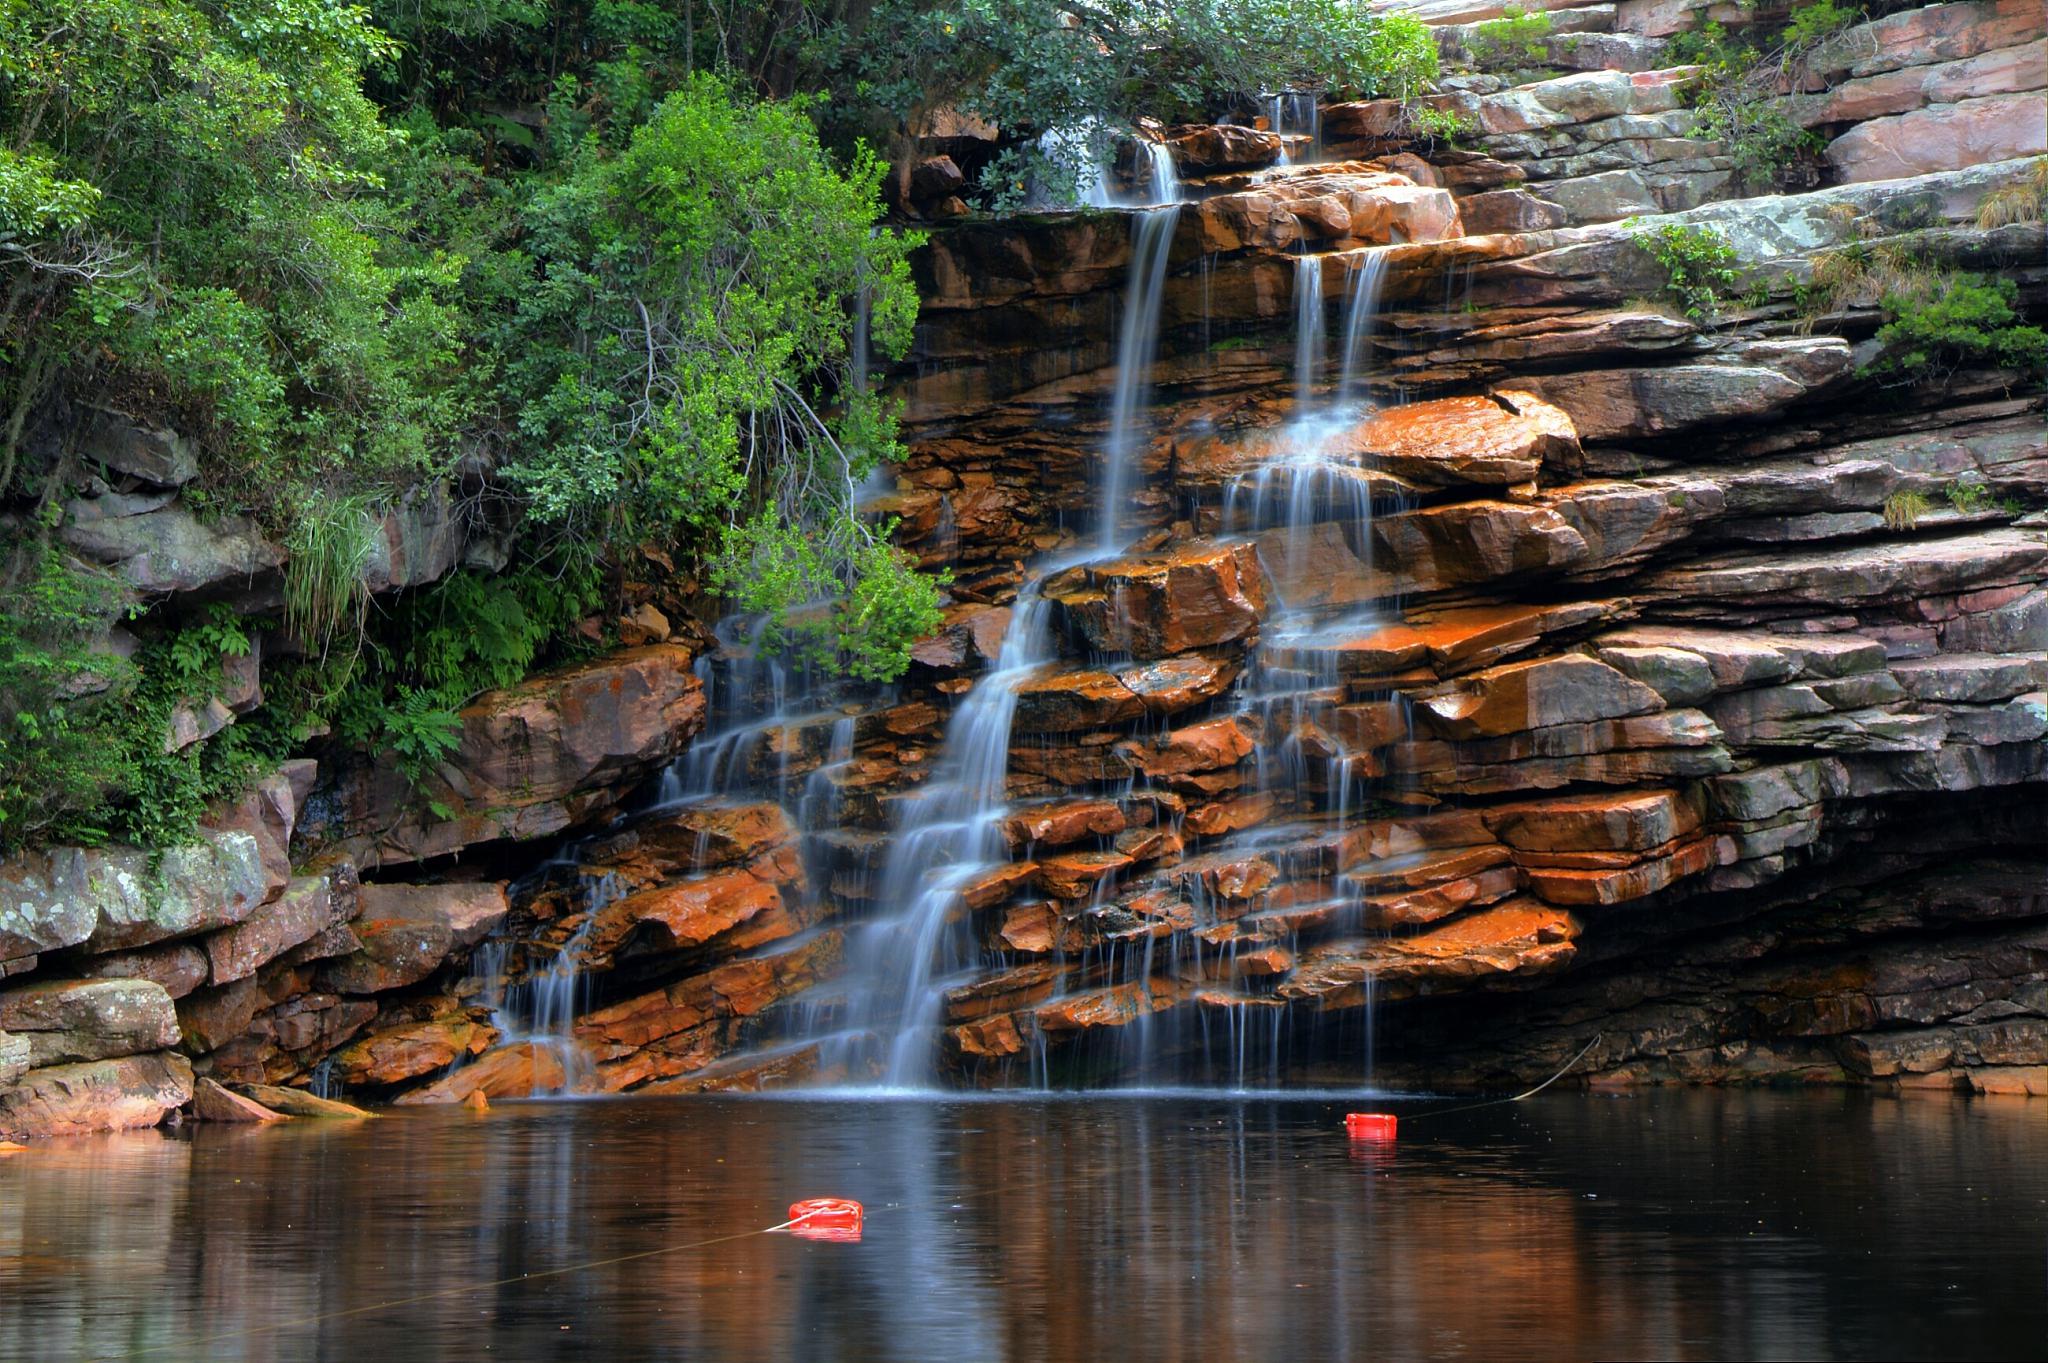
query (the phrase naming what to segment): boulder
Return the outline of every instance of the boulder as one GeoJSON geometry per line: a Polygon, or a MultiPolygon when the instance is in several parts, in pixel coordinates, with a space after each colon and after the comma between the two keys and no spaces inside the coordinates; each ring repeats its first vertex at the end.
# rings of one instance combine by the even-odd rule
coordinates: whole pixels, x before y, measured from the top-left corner
{"type": "Polygon", "coordinates": [[[1032,846],[1059,847],[1090,838],[1113,836],[1125,830],[1129,821],[1122,806],[1114,801],[1101,799],[1055,801],[1016,808],[1003,819],[1002,827],[1006,841],[1013,848],[1032,846]]]}
{"type": "Polygon", "coordinates": [[[1993,95],[1862,122],[1827,146],[1825,157],[1842,182],[1891,180],[2048,153],[2048,121],[2042,117],[2042,94],[1993,95]]]}
{"type": "Polygon", "coordinates": [[[1450,398],[1393,406],[1373,415],[1354,438],[1378,465],[1417,484],[1439,487],[1467,484],[1491,486],[1519,485],[1535,481],[1546,462],[1570,461],[1578,455],[1577,433],[1565,411],[1526,392],[1502,390],[1489,397],[1450,398]]]}
{"type": "Polygon", "coordinates": [[[0,1136],[29,1139],[153,1126],[192,1098],[194,1081],[190,1062],[176,1053],[162,1052],[31,1069],[12,1088],[0,1088],[0,1136]]]}
{"type": "Polygon", "coordinates": [[[230,1091],[211,1078],[203,1076],[196,1081],[191,1102],[193,1118],[200,1121],[233,1124],[265,1124],[289,1119],[285,1114],[272,1110],[251,1099],[230,1091]]]}
{"type": "Polygon", "coordinates": [[[702,729],[707,707],[690,648],[676,643],[628,649],[480,696],[462,711],[459,748],[414,791],[390,763],[362,765],[330,775],[331,786],[314,798],[307,836],[320,838],[367,869],[444,855],[483,841],[544,838],[612,808],[628,786],[679,752],[702,729]]]}
{"type": "Polygon", "coordinates": [[[791,934],[801,925],[780,911],[785,905],[784,890],[801,891],[801,864],[792,856],[764,858],[753,867],[720,870],[627,895],[599,910],[587,942],[592,958],[603,957],[634,936],[649,952],[673,952],[701,947],[743,925],[753,925],[759,930],[746,935],[751,943],[791,934]]]}
{"type": "Polygon", "coordinates": [[[56,458],[67,441],[79,457],[99,463],[111,474],[129,477],[162,488],[175,488],[193,480],[199,473],[200,451],[196,442],[172,430],[149,425],[115,411],[79,405],[69,410],[69,430],[48,432],[47,449],[43,440],[34,441],[38,458],[56,458]]]}
{"type": "Polygon", "coordinates": [[[153,981],[133,979],[39,981],[0,993],[0,1030],[27,1037],[31,1064],[38,1067],[127,1056],[176,1046],[179,1032],[175,1005],[166,991],[153,981]]]}
{"type": "Polygon", "coordinates": [[[1665,707],[1658,693],[1597,659],[1580,653],[1552,658],[1508,664],[1471,675],[1423,698],[1418,706],[1429,726],[1450,739],[1498,736],[1561,725],[1622,718],[1659,711],[1665,707]]]}
{"type": "Polygon", "coordinates": [[[154,855],[139,849],[58,847],[19,853],[0,863],[0,960],[85,943],[93,953],[130,948],[230,925],[241,920],[284,882],[255,836],[245,832],[204,830],[196,843],[167,848],[154,855]]]}
{"type": "Polygon", "coordinates": [[[1693,427],[1769,416],[1804,396],[1808,387],[1776,369],[1753,366],[1691,364],[1649,369],[1610,370],[1559,376],[1533,376],[1520,384],[1566,411],[1582,440],[1612,440],[1665,434],[1693,427]]]}
{"type": "Polygon", "coordinates": [[[1172,715],[1221,694],[1238,675],[1240,663],[1194,654],[1105,671],[1082,669],[1049,671],[1018,686],[1014,726],[1021,733],[1069,733],[1112,727],[1146,715],[1172,715]]]}
{"type": "Polygon", "coordinates": [[[1842,82],[1820,94],[1795,98],[1790,109],[1795,120],[1808,127],[1860,123],[1933,105],[1951,104],[1977,96],[2040,90],[2048,86],[2048,48],[2038,41],[2029,44],[2005,47],[1960,60],[1894,70],[1842,82]]]}
{"type": "Polygon", "coordinates": [[[1577,795],[1496,807],[1481,813],[1487,827],[1515,850],[1544,853],[1591,851],[1650,851],[1691,833],[1700,826],[1699,812],[1673,789],[1577,795]]]}
{"type": "Polygon", "coordinates": [[[249,579],[280,568],[285,559],[284,549],[266,537],[251,519],[234,515],[201,519],[181,499],[110,494],[70,502],[58,538],[86,557],[110,566],[136,590],[153,595],[193,592],[249,579]]]}
{"type": "MultiPolygon", "coordinates": [[[[208,960],[210,982],[218,986],[246,977],[268,962],[349,919],[356,910],[355,896],[338,891],[327,875],[294,878],[277,897],[259,908],[240,923],[204,938],[203,946],[208,960]]],[[[365,894],[373,887],[362,887],[365,894]]]]}
{"type": "Polygon", "coordinates": [[[335,1075],[344,1085],[391,1085],[448,1069],[451,1065],[484,1054],[499,1038],[498,1030],[459,1013],[384,1029],[349,1043],[331,1056],[335,1075]]]}
{"type": "Polygon", "coordinates": [[[1043,590],[1069,620],[1099,651],[1151,658],[1233,642],[1256,630],[1267,608],[1266,582],[1255,547],[1248,543],[1217,544],[1196,542],[1176,549],[1080,565],[1046,581],[1043,590]]]}
{"type": "Polygon", "coordinates": [[[135,950],[80,958],[72,966],[81,977],[97,979],[138,979],[151,981],[161,986],[172,999],[181,999],[208,981],[209,964],[206,952],[191,942],[172,942],[135,950]]]}
{"type": "Polygon", "coordinates": [[[369,994],[402,987],[426,979],[455,951],[480,940],[506,913],[503,886],[457,884],[448,886],[363,886],[363,905],[349,925],[360,945],[354,953],[327,961],[318,969],[321,989],[341,994],[369,994]]]}
{"type": "Polygon", "coordinates": [[[1467,233],[1473,235],[1541,232],[1565,226],[1572,216],[1562,207],[1524,189],[1506,189],[1469,195],[1459,199],[1459,211],[1467,233]]]}
{"type": "Polygon", "coordinates": [[[244,1084],[239,1087],[243,1095],[267,1108],[287,1116],[326,1119],[354,1120],[372,1118],[374,1114],[362,1108],[337,1100],[320,1097],[302,1089],[260,1084],[244,1084]]]}
{"type": "Polygon", "coordinates": [[[1831,84],[1904,68],[1952,61],[2030,43],[2041,36],[2041,14],[2031,0],[1961,0],[1957,3],[1939,3],[1896,12],[1843,30],[1818,45],[1805,59],[1810,73],[1831,84]]]}
{"type": "Polygon", "coordinates": [[[461,1104],[478,1092],[490,1100],[525,1098],[563,1090],[568,1082],[568,1071],[561,1056],[554,1048],[533,1042],[519,1042],[493,1050],[426,1087],[402,1094],[394,1101],[399,1105],[461,1104]]]}
{"type": "Polygon", "coordinates": [[[1207,125],[1174,130],[1165,141],[1181,176],[1186,178],[1268,166],[1279,159],[1283,150],[1282,140],[1277,133],[1237,125],[1207,125]]]}

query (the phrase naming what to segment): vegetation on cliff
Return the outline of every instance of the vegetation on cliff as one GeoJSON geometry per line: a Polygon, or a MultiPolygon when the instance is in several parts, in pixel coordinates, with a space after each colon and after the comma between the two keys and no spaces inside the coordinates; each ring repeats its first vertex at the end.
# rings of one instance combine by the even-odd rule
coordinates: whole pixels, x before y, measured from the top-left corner
{"type": "Polygon", "coordinates": [[[452,745],[456,707],[590,641],[572,632],[648,549],[732,607],[761,614],[765,643],[861,679],[892,678],[937,617],[940,583],[912,569],[854,497],[874,467],[899,455],[891,409],[865,389],[853,318],[866,317],[872,355],[902,357],[915,319],[908,234],[882,225],[886,159],[943,108],[997,123],[1003,148],[984,171],[984,202],[1007,203],[1022,176],[1072,174],[1041,149],[1042,132],[1095,119],[1106,130],[1146,113],[1211,114],[1293,82],[1353,93],[1412,90],[1434,71],[1434,47],[1420,24],[1373,20],[1344,1],[1201,3],[1119,0],[1055,13],[1027,0],[717,0],[667,7],[608,0],[387,0],[369,7],[286,0],[17,0],[0,8],[0,494],[8,524],[0,646],[0,844],[41,836],[161,839],[250,769],[328,731],[421,773],[452,745]],[[214,615],[137,591],[61,547],[73,500],[110,490],[78,447],[79,414],[103,409],[190,438],[199,455],[176,496],[202,523],[243,525],[282,560],[282,611],[263,592],[235,600],[243,643],[213,637],[214,615]],[[502,571],[474,568],[372,605],[363,577],[385,517],[436,484],[455,489],[468,522],[511,530],[502,571]],[[275,626],[259,709],[224,731],[166,742],[166,728],[275,626]]]}

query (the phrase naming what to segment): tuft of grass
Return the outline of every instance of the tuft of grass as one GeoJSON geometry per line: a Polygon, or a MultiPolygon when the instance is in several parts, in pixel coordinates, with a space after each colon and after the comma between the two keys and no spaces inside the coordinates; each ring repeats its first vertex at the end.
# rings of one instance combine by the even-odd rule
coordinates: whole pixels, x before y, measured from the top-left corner
{"type": "Polygon", "coordinates": [[[368,598],[362,575],[375,549],[378,524],[366,495],[314,493],[300,499],[285,537],[284,614],[286,627],[316,653],[324,654],[329,640],[347,625],[357,637],[361,634],[368,598]]]}
{"type": "Polygon", "coordinates": [[[2011,224],[2040,221],[2043,216],[2044,200],[2048,200],[2048,157],[2037,158],[2029,175],[2020,183],[2003,187],[1990,193],[1979,204],[1975,223],[1980,230],[1991,230],[2011,224]]]}
{"type": "Polygon", "coordinates": [[[1931,502],[1925,494],[1911,490],[1899,490],[1888,495],[1883,502],[1882,511],[1885,526],[1896,532],[1906,532],[1915,529],[1920,521],[1931,509],[1931,502]]]}

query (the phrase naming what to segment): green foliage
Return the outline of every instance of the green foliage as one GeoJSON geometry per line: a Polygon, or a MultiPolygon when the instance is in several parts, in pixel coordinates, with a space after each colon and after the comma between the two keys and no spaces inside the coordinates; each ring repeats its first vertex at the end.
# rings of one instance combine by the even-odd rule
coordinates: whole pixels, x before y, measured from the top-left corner
{"type": "Polygon", "coordinates": [[[258,725],[174,750],[168,741],[176,709],[201,706],[221,688],[224,660],[247,656],[253,645],[249,623],[231,607],[216,602],[124,656],[111,635],[131,614],[117,582],[51,551],[31,548],[33,560],[16,564],[16,590],[0,613],[0,851],[45,837],[92,844],[115,838],[156,847],[190,837],[206,801],[238,788],[257,763],[284,755],[258,725]]]}
{"type": "Polygon", "coordinates": [[[991,122],[1013,140],[980,177],[996,207],[1015,205],[1033,183],[1055,196],[1066,193],[1141,114],[1170,122],[1209,119],[1280,89],[1313,90],[1341,98],[1409,97],[1437,74],[1437,50],[1427,27],[1405,15],[1375,16],[1350,0],[1106,0],[1061,11],[1033,0],[880,0],[857,17],[841,16],[803,48],[817,79],[836,93],[824,113],[836,138],[860,136],[892,147],[931,110],[947,106],[991,122]],[[1047,132],[1063,133],[1048,148],[1037,140],[1047,132]]]}
{"type": "Polygon", "coordinates": [[[1469,118],[1455,109],[1412,104],[1403,109],[1403,118],[1410,136],[1433,143],[1440,141],[1452,145],[1476,131],[1475,125],[1469,118]]]}
{"type": "Polygon", "coordinates": [[[284,545],[288,554],[284,576],[284,617],[287,630],[323,651],[332,634],[349,624],[359,633],[367,600],[361,576],[376,548],[377,521],[361,496],[311,496],[297,507],[284,545]]]}
{"type": "Polygon", "coordinates": [[[1990,488],[1982,482],[1957,480],[1948,484],[1944,490],[1944,496],[1954,510],[1961,514],[1970,515],[1983,508],[1990,498],[1990,488]]]}
{"type": "Polygon", "coordinates": [[[562,652],[571,625],[597,605],[601,589],[600,571],[589,557],[574,556],[558,562],[529,564],[494,577],[463,570],[426,589],[399,599],[390,618],[366,640],[361,659],[340,660],[325,676],[306,679],[318,689],[303,702],[312,714],[331,714],[338,735],[358,749],[389,752],[410,783],[417,787],[432,767],[452,753],[461,727],[455,713],[482,691],[515,685],[553,652],[562,652]]]}
{"type": "Polygon", "coordinates": [[[453,755],[460,745],[461,721],[454,712],[438,704],[429,693],[411,687],[401,687],[398,702],[382,711],[384,745],[395,757],[398,768],[412,786],[418,787],[433,766],[453,755]]]}
{"type": "Polygon", "coordinates": [[[900,574],[852,503],[854,491],[882,461],[900,458],[893,412],[852,381],[848,292],[866,290],[874,348],[894,358],[907,351],[916,304],[906,256],[918,238],[877,228],[882,163],[861,146],[843,171],[827,159],[801,102],[772,104],[734,98],[718,80],[698,75],[661,101],[618,153],[587,140],[561,184],[536,195],[525,215],[531,252],[543,282],[518,304],[513,323],[523,342],[505,364],[507,400],[521,415],[522,450],[505,467],[538,518],[616,543],[683,532],[715,536],[721,589],[780,622],[792,608],[847,598],[839,620],[872,622],[885,636],[872,647],[849,625],[833,628],[852,670],[865,676],[876,656],[896,656],[895,612],[875,610],[875,593],[902,589],[929,605],[932,589],[900,574]]]}
{"type": "Polygon", "coordinates": [[[1875,335],[1882,351],[1865,371],[1875,375],[1898,375],[1909,381],[1941,376],[1967,363],[2019,370],[2033,377],[2048,371],[2048,330],[2024,323],[2016,310],[2017,286],[2009,279],[1931,269],[1883,296],[1885,323],[1875,335]]]}
{"type": "Polygon", "coordinates": [[[1810,52],[1826,39],[1859,21],[1863,16],[1862,10],[1838,4],[1833,0],[1813,0],[1808,4],[1793,8],[1780,40],[1782,56],[1780,62],[1788,67],[1810,52]]]}
{"type": "Polygon", "coordinates": [[[246,505],[265,509],[296,487],[337,476],[359,483],[412,476],[444,455],[460,407],[454,383],[455,320],[442,297],[453,267],[420,256],[398,236],[400,220],[381,191],[378,168],[395,141],[361,88],[362,71],[396,50],[357,7],[316,0],[252,0],[229,9],[201,0],[19,0],[0,8],[0,136],[11,148],[0,162],[0,411],[0,491],[13,482],[23,421],[63,368],[72,387],[89,385],[94,369],[118,373],[150,393],[221,457],[210,468],[246,505]]]}
{"type": "Polygon", "coordinates": [[[1762,49],[1747,40],[1732,39],[1720,22],[1711,19],[1673,39],[1668,53],[1673,62],[1703,66],[1702,76],[1692,95],[1695,112],[1694,137],[1723,142],[1745,189],[1769,189],[1802,157],[1818,151],[1823,140],[1791,119],[1779,92],[1803,67],[1807,58],[1821,42],[1860,19],[1862,13],[1828,0],[1816,0],[1793,10],[1774,44],[1762,49]]]}
{"type": "Polygon", "coordinates": [[[1547,56],[1548,40],[1552,32],[1552,21],[1548,11],[1539,9],[1532,12],[1515,3],[1504,7],[1500,17],[1476,24],[1471,45],[1474,60],[1481,66],[1512,67],[1543,60],[1547,56]]]}
{"type": "Polygon", "coordinates": [[[1778,175],[1804,154],[1815,152],[1823,145],[1821,137],[1793,121],[1773,94],[1759,94],[1740,81],[1710,77],[1697,102],[1693,137],[1723,142],[1741,183],[1748,188],[1767,188],[1776,183],[1778,175]]]}
{"type": "Polygon", "coordinates": [[[1739,286],[1741,276],[1736,267],[1738,255],[1719,229],[1702,225],[1669,224],[1632,233],[1631,240],[1653,257],[1666,273],[1665,291],[1689,320],[1709,321],[1718,314],[1722,301],[1739,286]]]}
{"type": "Polygon", "coordinates": [[[121,715],[121,700],[136,680],[133,666],[110,649],[93,647],[124,614],[120,594],[108,579],[46,550],[19,571],[5,609],[0,609],[0,848],[12,846],[64,820],[74,809],[99,803],[102,787],[119,776],[121,754],[105,741],[121,715]]]}

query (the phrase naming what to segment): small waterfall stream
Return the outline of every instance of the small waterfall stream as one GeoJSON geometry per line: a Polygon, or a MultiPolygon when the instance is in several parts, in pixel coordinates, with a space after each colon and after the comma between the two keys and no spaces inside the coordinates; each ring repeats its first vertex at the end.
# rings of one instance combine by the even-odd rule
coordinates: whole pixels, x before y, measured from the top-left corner
{"type": "MultiPolygon", "coordinates": [[[[1064,557],[1041,568],[1019,591],[995,662],[952,713],[935,769],[893,834],[881,882],[881,902],[902,911],[852,929],[846,976],[851,993],[846,1030],[838,1035],[827,1067],[859,1074],[862,1046],[876,1045],[881,1082],[889,1088],[922,1087],[936,1079],[934,1046],[946,989],[957,975],[981,962],[961,902],[964,891],[1007,860],[1001,822],[1008,810],[1006,785],[1018,688],[1055,658],[1050,605],[1039,593],[1039,583],[1074,560],[1064,557]]],[[[1162,144],[1144,143],[1151,165],[1151,193],[1166,204],[1137,214],[1099,498],[1099,551],[1112,554],[1123,546],[1119,512],[1127,500],[1134,456],[1142,440],[1171,245],[1179,214],[1172,156],[1162,144]]]]}

